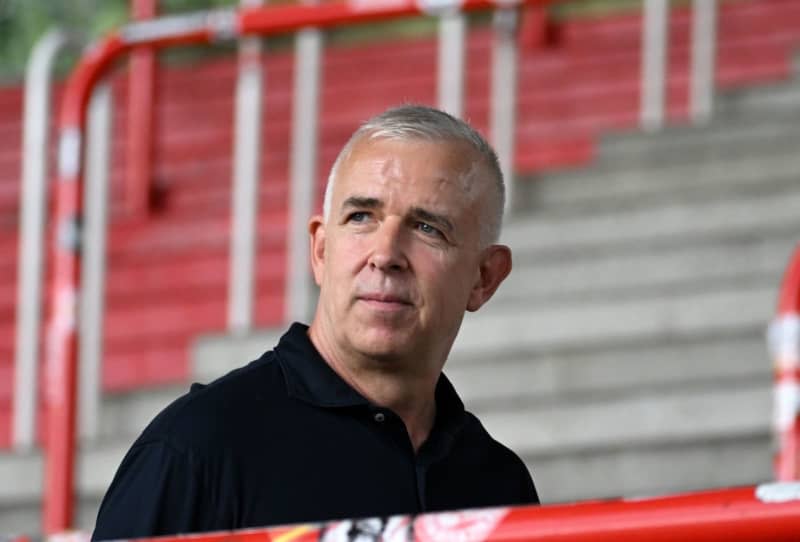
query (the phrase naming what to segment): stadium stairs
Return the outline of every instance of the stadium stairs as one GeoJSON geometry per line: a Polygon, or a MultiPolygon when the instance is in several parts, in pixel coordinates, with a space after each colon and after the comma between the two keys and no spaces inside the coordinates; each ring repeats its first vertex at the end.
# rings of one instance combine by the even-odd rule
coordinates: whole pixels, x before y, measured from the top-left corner
{"type": "MultiPolygon", "coordinates": [[[[723,3],[717,76],[720,94],[715,120],[705,127],[686,126],[689,13],[673,11],[668,112],[673,126],[653,135],[637,133],[639,17],[629,15],[564,22],[558,46],[524,53],[521,77],[517,169],[521,178],[516,212],[503,237],[515,253],[515,271],[488,307],[467,316],[446,371],[493,435],[519,452],[529,464],[545,502],[616,496],[636,496],[757,482],[771,478],[771,367],[763,335],[776,301],[782,271],[800,231],[800,82],[793,78],[792,50],[800,41],[800,5],[791,0],[742,0],[723,3]]],[[[259,355],[276,341],[281,311],[291,57],[277,52],[266,60],[268,74],[262,184],[257,320],[261,331],[236,339],[224,335],[231,133],[234,66],[230,60],[214,60],[192,67],[166,69],[161,80],[155,210],[146,220],[126,215],[121,196],[126,115],[121,104],[116,114],[104,372],[104,396],[99,440],[82,445],[77,480],[80,498],[79,525],[91,528],[99,501],[129,443],[159,409],[187,389],[187,381],[207,381],[259,355]]],[[[405,99],[433,101],[435,43],[428,38],[361,48],[334,47],[326,53],[320,171],[325,171],[350,129],[373,111],[405,99]]],[[[21,96],[19,89],[0,90],[0,249],[4,280],[0,290],[0,443],[7,447],[11,390],[21,96]]],[[[39,450],[28,453],[0,452],[0,532],[38,532],[43,468],[39,450]]],[[[468,115],[480,128],[486,126],[489,35],[479,29],[471,36],[468,115]]],[[[118,104],[124,103],[124,81],[113,82],[118,104]]]]}

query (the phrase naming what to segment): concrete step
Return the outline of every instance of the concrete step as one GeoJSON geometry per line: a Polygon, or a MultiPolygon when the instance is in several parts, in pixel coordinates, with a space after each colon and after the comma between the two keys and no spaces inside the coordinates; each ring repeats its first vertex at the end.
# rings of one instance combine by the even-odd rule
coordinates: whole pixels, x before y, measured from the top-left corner
{"type": "Polygon", "coordinates": [[[796,111],[753,112],[732,117],[727,116],[714,119],[710,124],[699,126],[688,124],[666,126],[658,132],[651,133],[638,131],[632,133],[614,134],[603,137],[599,145],[597,165],[601,172],[615,166],[640,166],[655,165],[674,160],[684,162],[690,160],[703,160],[717,156],[728,157],[743,149],[757,149],[768,151],[776,144],[780,150],[790,150],[790,146],[781,143],[796,141],[800,136],[800,129],[797,124],[800,117],[800,109],[796,111]]]}
{"type": "MultiPolygon", "coordinates": [[[[5,534],[18,534],[27,536],[34,540],[44,540],[41,536],[42,528],[42,516],[41,503],[16,502],[0,506],[0,526],[5,534]]],[[[79,531],[91,532],[94,527],[100,503],[100,497],[90,496],[84,497],[77,494],[75,505],[75,529],[79,531]]],[[[74,542],[78,542],[82,539],[76,538],[74,542]]]]}
{"type": "Polygon", "coordinates": [[[800,170],[800,155],[795,150],[800,147],[800,130],[790,138],[782,138],[779,133],[772,139],[751,144],[746,142],[718,148],[698,145],[695,151],[676,151],[673,158],[653,160],[643,150],[641,155],[618,160],[610,164],[535,178],[528,178],[518,184],[515,205],[518,210],[541,214],[580,214],[627,209],[635,206],[683,203],[719,198],[725,194],[745,194],[773,190],[799,190],[796,173],[800,170]]]}
{"type": "Polygon", "coordinates": [[[157,414],[173,401],[189,391],[189,383],[185,385],[174,385],[148,388],[122,393],[108,393],[104,395],[101,411],[98,440],[103,441],[112,441],[119,440],[131,443],[157,414]]]}
{"type": "MultiPolygon", "coordinates": [[[[28,534],[40,532],[40,521],[44,466],[42,454],[37,451],[25,454],[6,452],[0,453],[0,480],[4,480],[0,487],[0,523],[3,527],[3,532],[18,532],[28,534]]],[[[100,443],[81,449],[78,454],[78,463],[76,475],[76,490],[81,503],[76,526],[81,529],[89,529],[93,528],[99,503],[124,455],[130,445],[130,441],[113,441],[100,443]]]]}
{"type": "Polygon", "coordinates": [[[764,328],[774,315],[779,284],[768,280],[737,284],[716,289],[696,292],[679,292],[621,299],[615,299],[541,307],[527,303],[490,305],[465,317],[460,333],[454,344],[451,356],[469,358],[495,358],[521,352],[535,354],[562,349],[574,345],[595,348],[617,345],[661,340],[667,337],[692,337],[718,333],[730,334],[745,329],[764,328]]]}
{"type": "MultiPolygon", "coordinates": [[[[800,231],[800,183],[788,180],[781,183],[766,183],[759,189],[742,192],[717,191],[705,199],[690,195],[667,202],[646,202],[599,209],[592,212],[561,213],[541,211],[528,218],[510,222],[502,236],[503,241],[514,249],[529,253],[544,251],[551,253],[584,250],[603,250],[613,245],[622,246],[637,243],[643,246],[667,241],[676,242],[680,239],[696,241],[703,238],[781,231],[800,231]]],[[[767,175],[759,166],[760,161],[753,160],[738,164],[732,169],[712,169],[715,175],[731,177],[741,175],[743,170],[751,170],[750,175],[767,175]]],[[[800,170],[781,165],[788,175],[800,170]]],[[[704,178],[702,172],[696,171],[694,178],[704,178]]],[[[667,179],[680,179],[672,171],[667,179]]],[[[771,164],[775,168],[775,163],[768,161],[761,165],[771,164]]],[[[631,185],[635,184],[635,178],[629,178],[631,185]]]]}
{"type": "Polygon", "coordinates": [[[716,108],[716,114],[731,117],[744,114],[749,114],[755,111],[770,113],[783,111],[792,114],[796,113],[800,107],[800,85],[795,82],[791,84],[772,85],[757,90],[744,88],[726,91],[723,99],[718,101],[716,108]]]}
{"type": "Polygon", "coordinates": [[[476,412],[492,435],[513,449],[523,454],[549,453],[597,448],[634,446],[656,442],[677,442],[769,431],[772,411],[772,383],[770,379],[746,379],[736,382],[721,382],[716,385],[680,386],[657,393],[647,390],[630,390],[599,399],[590,395],[548,405],[519,405],[513,410],[476,412]]]}
{"type": "Polygon", "coordinates": [[[551,407],[559,401],[568,402],[590,398],[601,400],[630,391],[641,393],[657,393],[682,387],[712,386],[724,382],[734,383],[748,380],[772,382],[772,363],[768,355],[763,328],[755,327],[732,335],[720,334],[698,337],[670,337],[655,341],[618,345],[602,348],[576,348],[531,354],[520,352],[486,358],[452,356],[445,367],[445,372],[456,387],[468,408],[482,412],[511,410],[521,405],[537,405],[543,408],[551,407]]]}
{"type": "Polygon", "coordinates": [[[245,335],[233,336],[225,334],[207,335],[198,338],[193,342],[191,358],[193,374],[195,379],[200,382],[210,382],[232,370],[260,357],[265,352],[273,348],[287,328],[274,328],[272,329],[259,329],[245,335]]]}
{"type": "Polygon", "coordinates": [[[572,502],[578,500],[624,497],[630,498],[651,496],[698,490],[756,484],[772,480],[770,434],[762,431],[728,437],[705,438],[688,442],[663,441],[652,444],[580,451],[573,453],[562,451],[552,454],[527,454],[523,456],[535,480],[540,497],[544,503],[572,502]]]}
{"type": "Polygon", "coordinates": [[[515,303],[521,300],[532,303],[550,305],[573,301],[588,301],[594,298],[647,295],[656,292],[673,292],[683,289],[709,289],[723,283],[761,278],[778,283],[784,271],[788,259],[799,239],[794,232],[781,235],[753,236],[749,238],[725,237],[691,243],[675,243],[652,247],[624,246],[602,251],[569,252],[541,257],[520,249],[514,255],[514,269],[490,302],[491,306],[502,303],[515,303]]]}
{"type": "Polygon", "coordinates": [[[719,94],[715,100],[715,115],[719,116],[734,117],[741,114],[749,114],[755,111],[763,112],[788,111],[796,111],[800,104],[800,63],[800,54],[795,53],[792,58],[793,73],[794,77],[789,81],[778,83],[736,88],[730,88],[719,94]]]}
{"type": "MultiPolygon", "coordinates": [[[[84,443],[78,453],[76,482],[78,503],[76,513],[77,528],[89,530],[93,528],[100,502],[112,479],[124,455],[134,440],[155,415],[169,403],[188,390],[188,386],[169,386],[126,393],[106,394],[103,398],[98,441],[84,443]]],[[[0,452],[0,526],[3,533],[15,532],[33,535],[41,530],[41,506],[43,495],[44,462],[41,450],[37,449],[28,453],[0,452]]]]}

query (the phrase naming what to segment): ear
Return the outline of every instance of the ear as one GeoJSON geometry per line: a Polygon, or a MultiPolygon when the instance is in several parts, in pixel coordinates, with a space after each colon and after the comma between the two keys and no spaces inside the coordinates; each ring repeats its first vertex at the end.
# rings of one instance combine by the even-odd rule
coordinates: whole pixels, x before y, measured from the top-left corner
{"type": "Polygon", "coordinates": [[[479,277],[470,293],[467,306],[467,311],[476,311],[491,298],[501,283],[509,274],[512,268],[512,257],[510,248],[504,245],[492,245],[483,251],[479,267],[479,277]]]}
{"type": "Polygon", "coordinates": [[[309,220],[310,248],[310,259],[315,282],[317,286],[321,286],[324,268],[325,244],[325,229],[324,220],[321,215],[315,215],[309,220]]]}

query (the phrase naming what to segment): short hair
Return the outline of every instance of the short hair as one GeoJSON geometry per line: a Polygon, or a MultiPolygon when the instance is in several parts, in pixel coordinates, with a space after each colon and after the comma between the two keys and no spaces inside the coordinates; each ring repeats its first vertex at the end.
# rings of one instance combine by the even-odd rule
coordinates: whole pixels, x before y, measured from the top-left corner
{"type": "Polygon", "coordinates": [[[482,135],[466,122],[438,109],[422,105],[410,104],[391,108],[367,120],[355,131],[338,155],[330,171],[324,196],[323,213],[326,221],[330,215],[334,185],[338,171],[358,142],[365,138],[374,139],[422,140],[436,142],[466,143],[474,152],[476,156],[486,167],[493,182],[494,196],[487,205],[485,216],[481,218],[480,241],[482,247],[499,241],[502,226],[505,201],[505,187],[502,173],[496,153],[482,135]]]}

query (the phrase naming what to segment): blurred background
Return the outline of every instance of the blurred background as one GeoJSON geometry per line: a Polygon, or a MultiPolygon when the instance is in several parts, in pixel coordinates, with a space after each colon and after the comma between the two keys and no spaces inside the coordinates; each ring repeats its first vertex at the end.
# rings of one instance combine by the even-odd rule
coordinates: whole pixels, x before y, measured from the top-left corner
{"type": "MultiPolygon", "coordinates": [[[[196,381],[207,382],[269,350],[290,320],[309,320],[314,294],[305,257],[304,221],[320,204],[328,170],[342,144],[360,122],[389,106],[407,101],[438,105],[470,121],[497,145],[512,196],[503,239],[514,251],[514,271],[487,308],[467,316],[445,371],[490,432],[525,458],[545,503],[623,496],[635,497],[763,482],[773,478],[772,394],[773,366],[766,329],[776,314],[783,276],[800,236],[800,82],[797,77],[800,5],[796,0],[556,0],[540,6],[425,17],[254,39],[219,39],[210,45],[136,50],[115,63],[96,88],[86,139],[86,209],[83,277],[76,527],[91,530],[100,500],[126,450],[151,417],[196,381]]],[[[0,533],[40,533],[44,478],[45,402],[44,339],[50,304],[53,184],[57,171],[58,115],[67,80],[88,44],[131,22],[241,5],[233,0],[0,0],[0,533]],[[37,46],[44,60],[38,73],[31,67],[37,46]]],[[[264,2],[266,9],[299,2],[264,2]]]]}

